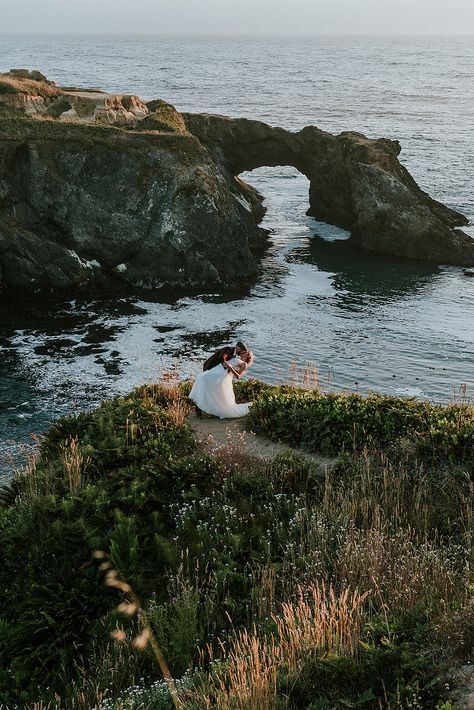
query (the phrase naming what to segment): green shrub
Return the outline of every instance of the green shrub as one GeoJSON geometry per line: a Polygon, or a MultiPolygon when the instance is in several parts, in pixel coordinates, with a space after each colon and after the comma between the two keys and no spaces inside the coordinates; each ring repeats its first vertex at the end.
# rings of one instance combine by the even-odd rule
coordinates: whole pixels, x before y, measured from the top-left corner
{"type": "MultiPolygon", "coordinates": [[[[280,701],[288,696],[295,707],[377,707],[382,681],[389,693],[400,693],[406,703],[415,690],[434,707],[438,701],[434,662],[427,660],[426,648],[455,623],[445,607],[466,609],[472,535],[472,489],[465,465],[430,461],[414,465],[412,457],[387,445],[387,453],[345,454],[325,477],[315,462],[293,451],[261,464],[240,456],[231,467],[198,449],[188,424],[179,417],[191,385],[185,383],[171,390],[151,384],[102,404],[97,410],[58,421],[45,436],[37,463],[4,490],[0,502],[0,675],[0,696],[13,707],[28,707],[41,699],[55,707],[54,693],[62,695],[57,707],[73,707],[74,697],[90,708],[97,706],[96,685],[102,691],[111,683],[110,694],[125,707],[168,708],[170,699],[151,654],[113,648],[108,634],[120,625],[133,637],[139,627],[136,619],[118,615],[115,608],[124,595],[103,585],[103,575],[91,558],[92,550],[102,549],[136,592],[175,676],[195,667],[209,645],[218,657],[233,630],[257,627],[262,635],[274,631],[272,617],[300,586],[319,580],[338,589],[351,584],[371,591],[366,645],[356,659],[308,656],[301,674],[291,677],[282,669],[279,677],[280,701]]],[[[420,435],[442,436],[444,418],[456,427],[454,412],[403,400],[325,396],[243,380],[235,386],[238,398],[252,400],[265,429],[282,405],[285,416],[281,431],[303,441],[308,432],[315,440],[323,418],[333,421],[335,449],[354,443],[343,427],[355,422],[358,443],[369,434],[387,443],[411,424],[437,416],[430,429],[419,427],[420,435]]],[[[469,645],[450,631],[457,654],[463,654],[469,645]]],[[[469,412],[457,409],[458,423],[469,430],[469,412]]]]}
{"type": "Polygon", "coordinates": [[[288,698],[288,708],[305,708],[313,710],[341,710],[348,707],[363,710],[379,710],[381,698],[391,707],[390,702],[396,703],[398,707],[412,707],[424,708],[433,707],[439,697],[441,685],[430,659],[414,649],[408,643],[392,638],[389,642],[386,638],[380,643],[369,642],[364,644],[357,657],[340,656],[333,654],[309,655],[298,673],[285,676],[284,671],[279,676],[279,693],[288,698]]]}
{"type": "Polygon", "coordinates": [[[336,455],[342,452],[365,448],[386,449],[402,438],[411,438],[422,453],[459,460],[474,460],[474,409],[473,405],[450,406],[446,407],[416,400],[374,394],[367,396],[355,394],[325,394],[318,392],[287,388],[263,390],[249,412],[249,424],[255,431],[293,446],[301,446],[311,451],[328,455],[336,455]]]}

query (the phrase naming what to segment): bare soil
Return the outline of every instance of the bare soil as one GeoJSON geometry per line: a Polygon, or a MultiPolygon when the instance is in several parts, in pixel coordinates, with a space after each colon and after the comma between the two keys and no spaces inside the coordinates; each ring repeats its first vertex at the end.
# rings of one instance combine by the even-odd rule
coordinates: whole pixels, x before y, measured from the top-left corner
{"type": "Polygon", "coordinates": [[[229,446],[237,447],[250,456],[268,460],[285,451],[293,451],[304,457],[317,463],[324,472],[326,467],[334,464],[336,459],[308,453],[298,449],[294,449],[266,438],[257,435],[245,427],[245,419],[221,419],[203,414],[203,419],[199,419],[194,412],[189,417],[189,421],[199,440],[209,451],[219,448],[229,446]]]}

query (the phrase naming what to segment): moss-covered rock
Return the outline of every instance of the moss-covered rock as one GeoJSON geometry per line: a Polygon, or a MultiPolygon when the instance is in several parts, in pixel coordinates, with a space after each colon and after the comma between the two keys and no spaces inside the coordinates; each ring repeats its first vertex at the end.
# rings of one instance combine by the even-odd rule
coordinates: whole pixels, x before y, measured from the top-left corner
{"type": "Polygon", "coordinates": [[[259,256],[265,245],[265,234],[257,229],[253,209],[243,207],[245,187],[222,173],[196,138],[188,133],[131,131],[112,125],[52,119],[32,119],[19,115],[9,107],[0,113],[0,290],[24,293],[42,291],[70,293],[75,291],[149,289],[165,286],[179,287],[236,285],[257,271],[259,256]]]}
{"type": "Polygon", "coordinates": [[[177,112],[175,108],[164,102],[165,106],[161,108],[156,108],[155,112],[151,113],[136,125],[136,130],[145,131],[154,131],[180,133],[187,132],[186,124],[181,114],[177,112]]]}

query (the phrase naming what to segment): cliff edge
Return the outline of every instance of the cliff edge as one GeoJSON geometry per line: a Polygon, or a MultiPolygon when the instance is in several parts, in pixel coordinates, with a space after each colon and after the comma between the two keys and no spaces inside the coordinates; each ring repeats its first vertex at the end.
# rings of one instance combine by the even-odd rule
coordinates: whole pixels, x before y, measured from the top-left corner
{"type": "Polygon", "coordinates": [[[350,230],[352,240],[365,249],[441,263],[474,265],[474,240],[459,229],[468,219],[426,195],[398,160],[399,143],[385,139],[371,140],[358,133],[329,134],[311,125],[296,133],[250,120],[195,114],[182,114],[162,99],[146,102],[135,96],[110,94],[97,89],[57,86],[39,72],[21,69],[0,75],[0,291],[23,293],[42,292],[67,293],[84,290],[122,291],[168,287],[193,287],[234,286],[255,276],[268,234],[258,226],[264,214],[261,195],[237,177],[241,172],[263,165],[293,165],[310,180],[308,214],[350,230]]]}

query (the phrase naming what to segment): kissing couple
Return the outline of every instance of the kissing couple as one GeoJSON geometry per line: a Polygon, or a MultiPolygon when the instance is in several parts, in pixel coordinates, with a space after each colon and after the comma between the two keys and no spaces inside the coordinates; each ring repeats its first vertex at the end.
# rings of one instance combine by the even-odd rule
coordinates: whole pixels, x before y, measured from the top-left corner
{"type": "Polygon", "coordinates": [[[253,354],[244,342],[238,341],[235,346],[225,346],[215,351],[205,362],[203,366],[203,372],[197,376],[190,393],[189,398],[195,403],[197,416],[201,417],[203,412],[222,418],[233,418],[245,416],[248,412],[252,403],[236,404],[233,388],[233,378],[240,379],[245,372],[252,364],[254,360],[253,354]]]}

